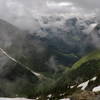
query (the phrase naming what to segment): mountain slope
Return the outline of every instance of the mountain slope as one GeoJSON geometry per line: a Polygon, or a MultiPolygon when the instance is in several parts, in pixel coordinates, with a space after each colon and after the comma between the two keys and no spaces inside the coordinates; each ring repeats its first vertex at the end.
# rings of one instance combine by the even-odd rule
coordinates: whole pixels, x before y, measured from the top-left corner
{"type": "MultiPolygon", "coordinates": [[[[65,93],[66,95],[71,94],[77,90],[76,87],[73,91],[68,88],[72,85],[77,85],[83,82],[88,80],[98,74],[100,70],[100,50],[98,50],[90,54],[87,53],[94,51],[99,47],[95,44],[97,43],[91,40],[94,40],[95,32],[96,34],[96,38],[99,34],[99,26],[95,21],[90,19],[91,20],[80,19],[73,17],[75,18],[63,19],[65,20],[57,19],[53,19],[44,23],[39,27],[39,29],[30,34],[25,32],[18,29],[14,26],[6,22],[1,20],[0,23],[0,48],[1,48],[14,59],[13,60],[9,59],[8,58],[8,57],[1,52],[0,53],[0,80],[2,81],[0,85],[0,89],[1,93],[0,96],[15,97],[17,93],[18,97],[30,97],[30,98],[39,96],[43,97],[49,95],[50,93],[53,94],[55,100],[61,93],[65,93]],[[46,79],[44,78],[40,80],[26,69],[21,66],[23,65],[29,67],[30,69],[43,75],[45,75],[46,79]],[[96,24],[96,26],[92,27],[92,29],[87,30],[90,25],[91,27],[91,24],[96,24]],[[15,60],[18,62],[21,64],[13,62],[15,58],[15,60]],[[84,57],[83,58],[84,55],[88,55],[84,57]]],[[[96,41],[99,43],[99,39],[96,41]]]]}
{"type": "Polygon", "coordinates": [[[82,64],[91,60],[96,60],[100,59],[100,50],[96,50],[98,51],[95,51],[89,54],[84,57],[83,57],[72,66],[73,68],[73,69],[81,66],[82,64]]]}
{"type": "MultiPolygon", "coordinates": [[[[40,88],[39,88],[41,92],[39,93],[42,95],[44,94],[45,92],[45,97],[50,94],[52,95],[51,98],[54,99],[67,97],[71,97],[76,100],[82,100],[80,99],[75,99],[75,96],[83,95],[90,93],[95,95],[91,98],[95,98],[93,100],[97,99],[96,98],[96,96],[100,95],[98,92],[98,94],[94,94],[93,91],[92,91],[95,87],[100,85],[100,50],[98,50],[96,51],[91,53],[79,60],[77,63],[79,63],[77,67],[76,66],[71,68],[67,69],[66,70],[63,74],[63,75],[59,77],[59,78],[55,80],[57,81],[52,81],[51,79],[51,82],[50,81],[49,81],[49,86],[48,84],[46,88],[46,84],[43,88],[43,85],[42,88],[46,89],[44,90],[40,88]],[[83,89],[85,90],[81,89],[86,85],[87,86],[83,89]],[[53,83],[51,85],[50,83],[51,83],[53,83]],[[83,61],[84,59],[84,63],[83,61]],[[88,81],[88,85],[87,83],[88,81]],[[82,84],[84,85],[81,85],[82,84]],[[42,94],[41,93],[42,91],[42,94]],[[82,95],[81,94],[82,92],[82,95]],[[84,93],[86,94],[83,94],[84,93]]],[[[88,98],[90,98],[90,95],[88,95],[86,100],[92,100],[88,98]]],[[[84,97],[85,96],[81,97],[84,98],[84,97]]],[[[76,63],[75,65],[77,65],[76,63]]],[[[44,82],[43,84],[45,84],[44,82]]],[[[41,99],[42,97],[41,95],[41,99]]]]}

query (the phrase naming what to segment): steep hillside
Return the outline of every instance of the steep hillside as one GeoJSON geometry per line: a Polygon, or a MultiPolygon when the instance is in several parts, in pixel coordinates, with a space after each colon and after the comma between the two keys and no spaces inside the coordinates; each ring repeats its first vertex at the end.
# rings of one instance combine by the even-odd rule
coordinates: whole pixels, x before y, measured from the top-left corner
{"type": "MultiPolygon", "coordinates": [[[[96,50],[98,51],[95,51],[82,58],[73,65],[72,68],[67,69],[64,74],[63,76],[66,78],[67,81],[67,77],[71,82],[72,80],[72,83],[77,82],[75,83],[79,82],[80,83],[81,82],[89,79],[96,75],[98,75],[100,70],[100,50],[96,50]]],[[[65,79],[63,78],[62,78],[63,80],[65,79]]]]}
{"type": "MultiPolygon", "coordinates": [[[[72,68],[67,68],[65,72],[58,78],[55,80],[49,80],[45,82],[41,83],[40,84],[38,87],[38,91],[37,93],[41,94],[41,98],[43,98],[43,95],[46,99],[47,95],[51,94],[52,95],[51,98],[54,99],[68,97],[72,97],[76,100],[82,100],[80,99],[75,99],[75,95],[78,98],[77,96],[81,95],[81,93],[84,95],[90,93],[94,94],[93,92],[94,92],[93,90],[95,87],[100,85],[100,50],[98,50],[96,51],[91,53],[81,59],[72,66],[72,68]],[[86,90],[85,94],[83,94],[84,92],[86,90]],[[47,83],[49,84],[46,85],[46,82],[47,83]],[[83,90],[83,93],[82,92],[83,90]]],[[[86,100],[91,100],[89,96],[89,94],[86,98],[86,100]]],[[[94,97],[93,98],[97,95],[95,94],[94,97]]],[[[99,94],[99,93],[97,94],[98,96],[99,94]]],[[[95,100],[94,98],[93,100],[95,100]]],[[[100,92],[100,89],[99,90],[100,92]]]]}
{"type": "Polygon", "coordinates": [[[81,66],[82,64],[92,60],[96,60],[100,59],[100,50],[97,50],[89,54],[84,57],[83,57],[72,66],[73,69],[81,66]]]}

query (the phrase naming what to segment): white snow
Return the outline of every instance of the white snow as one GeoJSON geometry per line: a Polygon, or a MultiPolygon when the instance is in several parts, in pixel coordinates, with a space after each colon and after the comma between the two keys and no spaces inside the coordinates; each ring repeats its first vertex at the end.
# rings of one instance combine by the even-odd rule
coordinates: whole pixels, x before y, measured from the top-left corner
{"type": "Polygon", "coordinates": [[[14,58],[12,57],[8,54],[1,48],[0,47],[0,51],[11,60],[15,62],[16,63],[17,63],[23,67],[31,72],[31,73],[39,78],[41,77],[41,74],[38,73],[34,71],[25,65],[18,61],[14,58]]]}
{"type": "Polygon", "coordinates": [[[88,86],[89,80],[85,82],[79,85],[78,86],[79,89],[81,86],[81,90],[86,90],[84,89],[88,86]]]}
{"type": "Polygon", "coordinates": [[[76,85],[72,86],[69,87],[72,89],[76,86],[76,85]]]}
{"type": "Polygon", "coordinates": [[[91,91],[96,92],[100,92],[100,86],[98,86],[92,89],[94,90],[91,91]]]}
{"type": "Polygon", "coordinates": [[[52,96],[50,93],[47,97],[51,98],[52,96]]]}
{"type": "Polygon", "coordinates": [[[95,81],[97,78],[98,77],[94,77],[89,81],[95,81]]]}
{"type": "Polygon", "coordinates": [[[63,93],[61,94],[59,95],[62,96],[65,94],[63,93]]]}

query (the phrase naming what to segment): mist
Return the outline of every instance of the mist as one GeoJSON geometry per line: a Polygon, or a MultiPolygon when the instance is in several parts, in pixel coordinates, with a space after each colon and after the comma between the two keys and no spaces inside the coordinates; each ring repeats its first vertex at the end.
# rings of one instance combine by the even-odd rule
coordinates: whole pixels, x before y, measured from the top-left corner
{"type": "Polygon", "coordinates": [[[0,18],[5,20],[18,27],[22,29],[31,31],[32,33],[34,30],[38,30],[39,25],[40,27],[40,23],[38,20],[38,22],[35,20],[40,19],[41,16],[45,16],[50,15],[55,16],[56,13],[59,17],[59,15],[62,14],[66,16],[72,15],[75,16],[88,15],[92,13],[97,14],[95,15],[99,16],[98,14],[100,6],[99,8],[99,0],[88,0],[80,1],[82,0],[77,0],[77,3],[76,0],[69,0],[71,1],[67,0],[68,1],[64,0],[41,0],[43,1],[39,0],[27,0],[29,1],[25,0],[0,0],[0,18]]]}
{"type": "Polygon", "coordinates": [[[87,54],[91,51],[91,53],[94,49],[100,49],[100,25],[99,27],[100,19],[100,1],[98,0],[83,0],[85,1],[79,0],[0,0],[0,49],[1,47],[0,56],[0,78],[4,79],[4,88],[8,88],[3,91],[9,91],[9,85],[11,88],[11,92],[15,91],[16,94],[16,85],[18,88],[20,83],[25,86],[23,87],[19,86],[23,91],[21,92],[24,92],[24,88],[29,86],[27,86],[27,85],[36,84],[37,86],[37,79],[35,79],[35,74],[36,74],[40,76],[46,75],[52,77],[55,73],[55,75],[59,73],[60,72],[59,76],[64,72],[67,67],[71,67],[74,63],[87,54]],[[3,50],[8,53],[5,55],[3,54],[3,50]],[[35,72],[33,76],[31,71],[35,72]],[[14,82],[9,82],[14,79],[14,82]],[[23,68],[23,65],[27,66],[23,68]],[[30,72],[27,70],[30,70],[31,68],[30,72]],[[12,88],[13,86],[14,90],[12,88]],[[20,63],[15,63],[18,62],[20,63]]]}
{"type": "MultiPolygon", "coordinates": [[[[51,38],[57,38],[60,40],[64,41],[65,45],[66,44],[68,43],[70,46],[77,45],[73,42],[75,41],[66,41],[66,37],[64,34],[64,32],[71,32],[72,29],[76,31],[73,32],[78,33],[80,33],[79,26],[80,28],[79,24],[72,26],[74,25],[70,25],[70,23],[67,25],[65,25],[67,20],[71,18],[72,17],[80,17],[80,16],[84,18],[84,16],[91,17],[95,17],[97,20],[98,22],[99,18],[99,8],[100,10],[99,4],[99,0],[95,0],[89,1],[91,0],[85,0],[83,1],[77,0],[77,2],[74,0],[52,0],[28,0],[30,1],[24,0],[0,0],[0,18],[16,26],[20,29],[25,31],[27,32],[19,32],[15,33],[11,35],[7,34],[3,34],[6,33],[5,29],[2,30],[4,31],[0,33],[1,39],[0,45],[4,47],[5,48],[7,48],[13,45],[13,40],[16,41],[16,45],[25,40],[22,38],[19,39],[21,40],[16,40],[16,37],[18,35],[18,39],[20,35],[21,37],[26,36],[26,33],[31,33],[40,37],[44,37],[48,36],[51,38]],[[47,29],[50,29],[50,32],[47,31],[47,29]],[[58,18],[61,20],[57,21],[57,19],[58,18]],[[45,21],[46,23],[46,24],[44,23],[45,21]],[[50,17],[51,16],[53,17],[50,17]]],[[[53,54],[47,63],[48,62],[52,69],[57,70],[55,58],[53,58],[53,54]]],[[[42,46],[42,45],[35,43],[36,45],[37,52],[40,53],[45,51],[45,47],[42,46]]],[[[94,34],[92,37],[93,44],[97,46],[98,47],[99,38],[94,34]]],[[[23,51],[21,50],[17,53],[21,54],[23,51]]],[[[80,51],[84,52],[84,48],[80,51]]],[[[13,29],[8,29],[11,30],[13,29]]],[[[13,31],[15,31],[14,29],[13,31]]],[[[89,33],[91,33],[90,31],[89,33]]],[[[4,59],[3,57],[2,59],[4,59]]]]}

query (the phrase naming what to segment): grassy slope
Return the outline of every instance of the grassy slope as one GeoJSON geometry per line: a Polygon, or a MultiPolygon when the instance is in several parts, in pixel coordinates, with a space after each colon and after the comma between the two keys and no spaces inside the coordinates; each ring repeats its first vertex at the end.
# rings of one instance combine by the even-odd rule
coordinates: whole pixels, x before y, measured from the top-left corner
{"type": "Polygon", "coordinates": [[[100,50],[96,50],[98,51],[95,51],[91,53],[90,53],[86,56],[82,58],[78,61],[72,66],[72,69],[76,69],[82,65],[82,64],[92,60],[96,60],[100,59],[100,50]]]}
{"type": "Polygon", "coordinates": [[[72,68],[67,69],[69,68],[67,68],[63,75],[60,77],[58,82],[62,83],[62,85],[65,84],[63,85],[70,84],[70,82],[73,83],[79,79],[83,80],[84,81],[91,78],[97,73],[100,71],[100,50],[97,50],[93,52],[82,58],[73,65],[72,68]]]}
{"type": "MultiPolygon", "coordinates": [[[[67,68],[65,72],[60,76],[56,79],[53,79],[42,82],[38,85],[36,89],[38,91],[36,91],[38,95],[45,95],[50,94],[59,95],[61,93],[65,93],[69,94],[74,92],[75,91],[68,89],[70,88],[66,87],[74,84],[76,84],[76,82],[78,82],[77,84],[83,83],[82,82],[87,80],[90,79],[96,75],[96,73],[99,73],[100,69],[100,50],[96,50],[98,51],[93,52],[82,58],[73,65],[72,68],[67,68]]],[[[75,92],[77,90],[76,88],[75,92]]]]}

